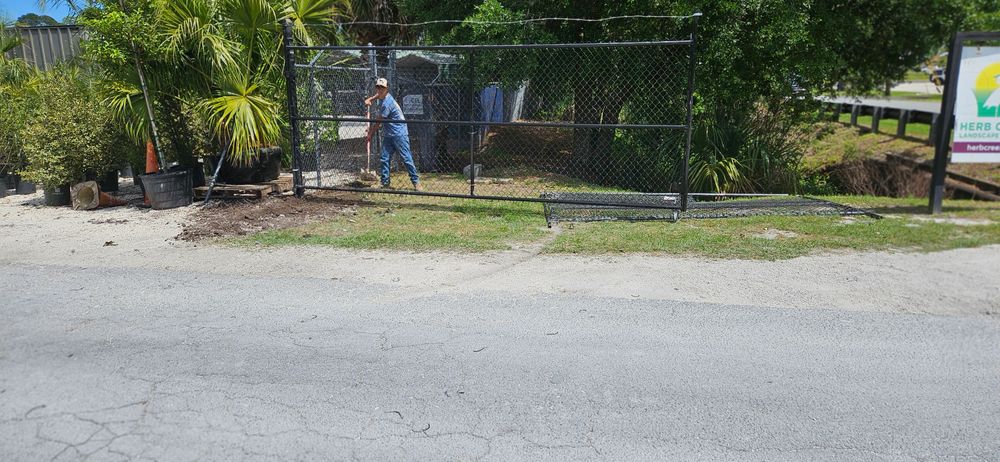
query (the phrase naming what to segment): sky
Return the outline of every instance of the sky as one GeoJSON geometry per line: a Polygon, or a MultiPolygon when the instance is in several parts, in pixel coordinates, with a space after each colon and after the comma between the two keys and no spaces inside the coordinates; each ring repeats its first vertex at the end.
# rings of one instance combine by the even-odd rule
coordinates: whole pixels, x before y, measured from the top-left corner
{"type": "Polygon", "coordinates": [[[26,13],[34,13],[42,15],[48,15],[59,21],[60,21],[69,14],[69,8],[64,5],[53,6],[53,0],[46,1],[46,8],[43,9],[38,6],[37,0],[0,0],[0,15],[11,21],[26,13]]]}

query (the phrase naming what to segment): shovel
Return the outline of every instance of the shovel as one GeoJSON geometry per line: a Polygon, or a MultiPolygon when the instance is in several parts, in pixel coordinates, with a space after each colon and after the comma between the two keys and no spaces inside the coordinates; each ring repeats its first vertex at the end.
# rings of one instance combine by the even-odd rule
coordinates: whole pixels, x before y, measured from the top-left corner
{"type": "Polygon", "coordinates": [[[368,128],[366,131],[366,168],[361,170],[359,177],[360,181],[367,182],[375,182],[378,178],[374,171],[371,170],[371,141],[367,134],[371,126],[371,120],[370,106],[367,111],[368,124],[368,128]]]}

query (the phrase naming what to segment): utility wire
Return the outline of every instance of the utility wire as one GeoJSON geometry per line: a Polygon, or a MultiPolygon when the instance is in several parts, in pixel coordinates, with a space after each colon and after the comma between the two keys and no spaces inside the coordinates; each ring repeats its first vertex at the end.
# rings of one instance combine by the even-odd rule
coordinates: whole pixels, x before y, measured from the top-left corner
{"type": "Polygon", "coordinates": [[[557,21],[580,22],[602,22],[625,19],[688,19],[702,16],[701,12],[690,15],[679,16],[669,15],[628,15],[614,16],[596,19],[584,18],[551,17],[543,18],[533,18],[510,21],[487,21],[465,20],[436,20],[414,23],[404,23],[373,21],[355,21],[339,24],[343,26],[362,25],[410,26],[420,26],[436,24],[470,24],[493,25],[510,25],[523,24],[535,22],[557,21]]]}

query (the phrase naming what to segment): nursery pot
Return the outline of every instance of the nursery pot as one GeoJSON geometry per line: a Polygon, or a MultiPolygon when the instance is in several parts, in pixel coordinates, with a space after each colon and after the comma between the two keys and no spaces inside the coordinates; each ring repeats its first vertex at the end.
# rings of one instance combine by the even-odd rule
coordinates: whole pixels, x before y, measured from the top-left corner
{"type": "Polygon", "coordinates": [[[14,194],[33,194],[39,189],[35,187],[35,183],[28,181],[21,180],[20,178],[14,178],[17,180],[16,185],[14,190],[14,194]]]}
{"type": "Polygon", "coordinates": [[[117,169],[106,173],[97,179],[99,188],[102,192],[115,192],[119,191],[119,178],[117,169]]]}
{"type": "Polygon", "coordinates": [[[192,183],[195,188],[199,187],[206,186],[206,177],[204,168],[205,164],[199,158],[191,168],[192,174],[192,183]]]}
{"type": "Polygon", "coordinates": [[[71,202],[70,187],[68,184],[56,187],[46,187],[44,190],[44,202],[46,206],[68,206],[71,202]]]}
{"type": "Polygon", "coordinates": [[[190,205],[193,201],[193,189],[190,170],[185,169],[140,175],[141,186],[149,199],[151,207],[158,210],[180,207],[190,205]]]}
{"type": "MultiPolygon", "coordinates": [[[[282,150],[278,147],[261,149],[256,159],[248,165],[234,165],[228,160],[222,164],[219,174],[219,182],[229,184],[243,184],[260,183],[274,180],[278,178],[280,172],[282,157],[282,150]]],[[[211,160],[213,169],[218,163],[218,157],[211,160]]]]}

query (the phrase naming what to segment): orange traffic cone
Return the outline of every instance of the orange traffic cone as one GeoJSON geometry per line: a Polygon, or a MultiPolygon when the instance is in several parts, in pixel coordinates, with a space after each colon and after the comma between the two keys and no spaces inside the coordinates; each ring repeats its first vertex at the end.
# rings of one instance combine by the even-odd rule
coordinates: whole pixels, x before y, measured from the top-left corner
{"type": "MultiPolygon", "coordinates": [[[[154,146],[151,140],[147,140],[146,145],[146,162],[145,173],[148,174],[155,173],[159,170],[155,151],[154,146]]],[[[149,205],[150,203],[148,196],[144,194],[144,204],[149,205]]]]}
{"type": "Polygon", "coordinates": [[[71,186],[70,190],[72,207],[76,210],[91,210],[100,207],[106,207],[126,205],[126,202],[99,190],[97,183],[93,181],[88,181],[71,186]]]}
{"type": "Polygon", "coordinates": [[[107,207],[122,206],[127,204],[127,202],[121,199],[112,196],[104,192],[99,192],[99,207],[107,207]]]}

